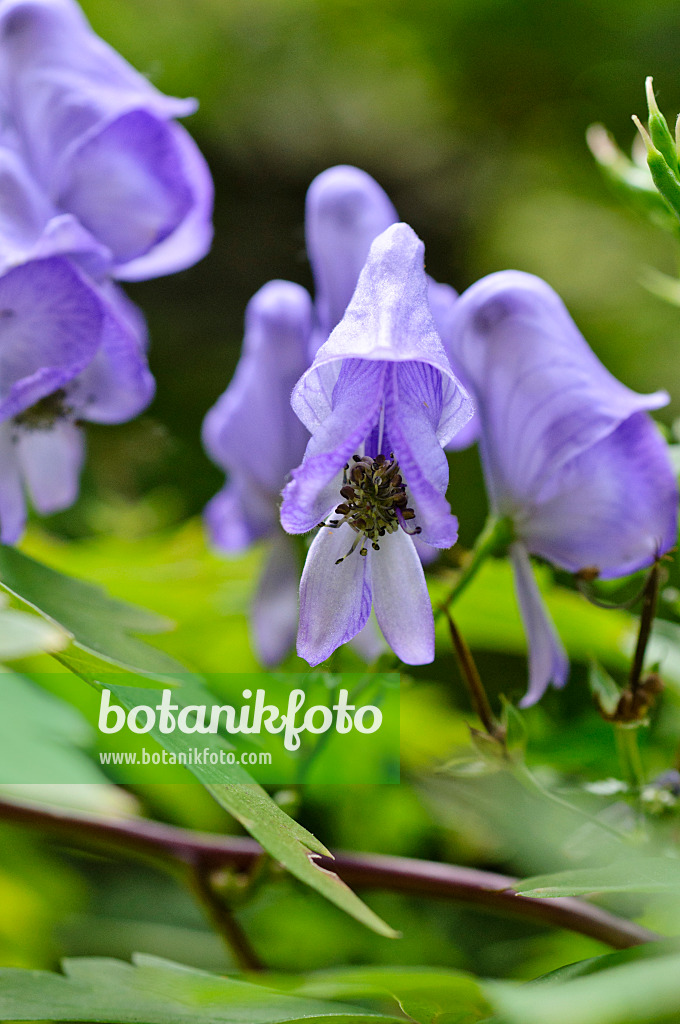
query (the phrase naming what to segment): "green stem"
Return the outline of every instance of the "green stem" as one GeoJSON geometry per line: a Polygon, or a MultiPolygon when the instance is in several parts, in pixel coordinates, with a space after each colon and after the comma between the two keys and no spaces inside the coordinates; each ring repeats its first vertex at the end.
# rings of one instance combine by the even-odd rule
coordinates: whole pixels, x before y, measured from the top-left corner
{"type": "Polygon", "coordinates": [[[634,793],[639,795],[645,783],[644,771],[638,744],[638,727],[615,723],[614,728],[616,743],[622,770],[625,779],[634,793]]]}
{"type": "Polygon", "coordinates": [[[524,762],[510,762],[510,769],[514,777],[526,788],[536,793],[565,810],[580,817],[616,838],[620,842],[625,842],[626,837],[623,833],[609,825],[606,822],[544,788],[531,772],[524,762]]]}
{"type": "Polygon", "coordinates": [[[506,549],[513,539],[511,523],[509,519],[490,516],[486,523],[484,528],[478,537],[466,563],[462,568],[456,582],[446,598],[441,604],[438,614],[452,605],[460,596],[474,578],[483,564],[490,556],[500,553],[506,549]]]}

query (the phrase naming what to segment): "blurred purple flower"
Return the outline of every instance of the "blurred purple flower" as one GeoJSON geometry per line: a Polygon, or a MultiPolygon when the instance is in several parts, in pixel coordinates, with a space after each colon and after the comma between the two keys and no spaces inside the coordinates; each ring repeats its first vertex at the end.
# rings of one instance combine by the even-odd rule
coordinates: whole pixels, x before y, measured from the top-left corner
{"type": "Polygon", "coordinates": [[[214,544],[222,550],[238,553],[262,538],[274,541],[254,601],[252,620],[256,647],[263,664],[277,664],[293,645],[297,624],[297,590],[300,566],[293,541],[280,530],[278,511],[281,490],[291,469],[301,460],[309,434],[290,408],[290,393],[308,364],[307,353],[311,329],[311,300],[304,287],[285,281],[271,281],[256,293],[247,307],[243,352],[230,386],[204,418],[203,441],[209,456],[230,476],[227,485],[209,502],[204,516],[214,544]]]}
{"type": "Polygon", "coordinates": [[[154,385],[144,354],[145,328],[140,314],[105,277],[98,277],[107,266],[107,254],[71,216],[57,213],[31,178],[16,151],[0,145],[0,541],[13,544],[20,536],[26,521],[26,489],[39,513],[47,514],[70,506],[77,496],[84,445],[78,422],[85,420],[102,423],[121,423],[140,412],[153,397],[154,385]]]}
{"type": "Polygon", "coordinates": [[[302,463],[285,489],[280,522],[289,533],[304,533],[324,523],[311,546],[301,581],[298,653],[311,664],[318,664],[364,628],[373,603],[384,637],[402,660],[412,664],[431,662],[434,651],[433,618],[422,567],[411,538],[416,532],[433,547],[450,547],[457,538],[457,523],[445,498],[449,470],[442,446],[470,419],[473,406],[451,370],[429,309],[422,243],[406,224],[394,224],[374,240],[347,311],[293,391],[292,406],[312,435],[302,463]],[[339,518],[324,522],[336,512],[339,518]]]}
{"type": "Polygon", "coordinates": [[[481,426],[480,449],[493,513],[511,520],[515,539],[510,549],[520,606],[529,640],[529,690],[522,702],[525,707],[537,701],[550,683],[562,687],[568,675],[568,660],[538,591],[527,555],[535,554],[570,572],[595,569],[601,578],[615,578],[644,568],[676,543],[678,488],[664,441],[647,412],[667,404],[666,392],[639,396],[612,377],[590,349],[555,292],[542,280],[521,272],[509,271],[489,275],[459,297],[452,315],[451,345],[454,358],[463,368],[477,405],[481,426]]]}
{"type": "Polygon", "coordinates": [[[192,265],[207,252],[211,239],[212,182],[205,162],[187,132],[172,119],[192,113],[196,102],[163,96],[92,31],[77,4],[69,0],[0,0],[0,115],[15,129],[30,172],[56,209],[71,215],[108,250],[114,276],[124,280],[139,280],[170,273],[192,265]]]}

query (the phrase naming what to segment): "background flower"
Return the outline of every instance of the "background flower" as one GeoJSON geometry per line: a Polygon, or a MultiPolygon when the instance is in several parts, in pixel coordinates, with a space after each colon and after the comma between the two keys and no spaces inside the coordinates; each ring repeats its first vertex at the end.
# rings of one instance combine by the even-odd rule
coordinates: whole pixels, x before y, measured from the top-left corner
{"type": "Polygon", "coordinates": [[[463,366],[477,405],[481,426],[480,449],[493,514],[511,519],[516,540],[511,549],[520,603],[530,641],[530,686],[524,704],[537,700],[550,682],[560,687],[566,680],[568,662],[545,611],[525,555],[532,552],[573,573],[588,568],[604,579],[625,575],[649,565],[674,544],[677,533],[677,486],[665,443],[646,411],[660,408],[669,400],[665,392],[639,396],[615,379],[593,354],[556,293],[541,279],[512,270],[484,277],[460,297],[453,312],[450,340],[454,357],[463,366]]]}
{"type": "Polygon", "coordinates": [[[130,281],[151,277],[188,267],[206,254],[211,242],[212,181],[205,162],[187,132],[172,119],[194,112],[197,103],[164,96],[92,32],[78,5],[71,0],[4,0],[0,5],[0,106],[4,118],[16,128],[31,173],[57,208],[71,214],[110,251],[116,276],[130,281]]]}

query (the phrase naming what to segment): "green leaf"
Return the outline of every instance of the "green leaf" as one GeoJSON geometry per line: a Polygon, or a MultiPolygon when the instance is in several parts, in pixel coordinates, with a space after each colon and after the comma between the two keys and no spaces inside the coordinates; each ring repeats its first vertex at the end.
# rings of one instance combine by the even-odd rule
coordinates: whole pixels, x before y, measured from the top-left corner
{"type": "Polygon", "coordinates": [[[653,857],[643,858],[631,856],[604,868],[585,868],[532,877],[519,882],[515,887],[515,891],[524,896],[539,897],[578,896],[600,893],[680,893],[680,860],[667,857],[653,857]]]}
{"type": "Polygon", "coordinates": [[[149,646],[135,637],[133,633],[159,633],[172,627],[170,622],[154,613],[111,598],[99,587],[64,575],[38,562],[12,547],[0,545],[0,586],[67,632],[76,646],[108,662],[140,674],[162,679],[186,671],[182,665],[164,652],[149,646]]]}
{"type": "Polygon", "coordinates": [[[523,754],[526,749],[528,736],[526,724],[523,716],[520,712],[505,696],[501,695],[502,709],[501,722],[505,730],[506,744],[508,752],[523,754]]]}
{"type": "Polygon", "coordinates": [[[513,986],[505,983],[489,982],[483,987],[495,1009],[500,1013],[504,1024],[658,1024],[667,1024],[680,1018],[680,955],[676,954],[624,964],[595,974],[562,983],[513,986]]]}
{"type": "Polygon", "coordinates": [[[0,592],[0,661],[8,661],[25,657],[43,652],[53,652],[65,647],[69,639],[68,635],[55,625],[38,616],[7,608],[5,595],[0,592]]]}
{"type": "Polygon", "coordinates": [[[370,967],[366,968],[343,968],[309,975],[303,983],[294,987],[295,994],[313,998],[351,999],[392,998],[405,1014],[422,1024],[474,1024],[488,1016],[490,1009],[488,1002],[482,993],[479,980],[467,973],[460,971],[415,967],[370,967]]]}
{"type": "Polygon", "coordinates": [[[366,1021],[380,1024],[396,1020],[361,1008],[287,995],[260,985],[215,975],[147,956],[136,955],[132,965],[115,960],[100,958],[66,960],[63,965],[64,975],[17,969],[0,968],[0,1017],[6,1021],[84,1021],[159,1024],[269,1024],[304,1021],[308,1024],[329,1019],[336,1024],[366,1021]]]}
{"type": "Polygon", "coordinates": [[[588,679],[590,689],[598,705],[606,715],[612,716],[616,712],[621,696],[621,691],[613,679],[596,661],[591,661],[588,679]]]}
{"type": "MultiPolygon", "coordinates": [[[[335,873],[315,863],[314,856],[332,856],[323,844],[282,810],[239,763],[220,765],[188,763],[187,768],[207,789],[218,803],[243,825],[268,853],[299,879],[366,926],[385,937],[395,938],[398,934],[376,915],[335,873]]],[[[141,703],[156,704],[159,698],[159,691],[108,683],[106,687],[127,711],[141,703]]],[[[214,698],[196,679],[185,676],[173,694],[173,700],[183,704],[211,704],[214,698]]],[[[195,742],[193,735],[176,731],[169,734],[161,733],[156,722],[149,734],[170,753],[194,750],[195,742]]],[[[233,749],[217,734],[203,734],[201,743],[210,750],[233,749]]],[[[90,672],[85,672],[76,664],[72,668],[75,673],[99,691],[103,688],[90,672]]],[[[68,666],[69,659],[60,654],[60,660],[68,666]]]]}
{"type": "Polygon", "coordinates": [[[62,784],[101,784],[109,781],[82,749],[91,743],[94,734],[86,720],[70,705],[36,686],[29,680],[6,669],[0,669],[0,782],[4,786],[29,784],[33,786],[40,785],[56,779],[62,784]]]}

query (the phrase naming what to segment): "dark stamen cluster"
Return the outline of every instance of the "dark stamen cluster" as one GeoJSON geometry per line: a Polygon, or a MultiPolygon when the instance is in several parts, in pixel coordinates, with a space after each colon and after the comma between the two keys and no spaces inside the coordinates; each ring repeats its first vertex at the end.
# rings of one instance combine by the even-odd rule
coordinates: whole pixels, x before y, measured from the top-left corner
{"type": "MultiPolygon", "coordinates": [[[[370,541],[373,549],[379,550],[379,538],[396,531],[400,526],[408,532],[419,535],[421,528],[416,526],[412,532],[405,529],[405,522],[415,517],[415,512],[408,505],[405,485],[393,454],[388,458],[381,454],[374,458],[355,455],[351,463],[344,466],[343,483],[340,493],[344,500],[334,511],[341,519],[332,519],[322,525],[336,529],[346,522],[358,535],[348,553],[336,561],[336,565],[353,553],[360,541],[370,541]]],[[[367,547],[363,543],[359,555],[367,556],[367,547]]]]}
{"type": "Polygon", "coordinates": [[[54,425],[57,420],[68,417],[72,411],[67,403],[67,395],[65,389],[59,389],[49,395],[41,399],[32,406],[16,416],[14,422],[23,427],[30,429],[46,429],[54,425]]]}

